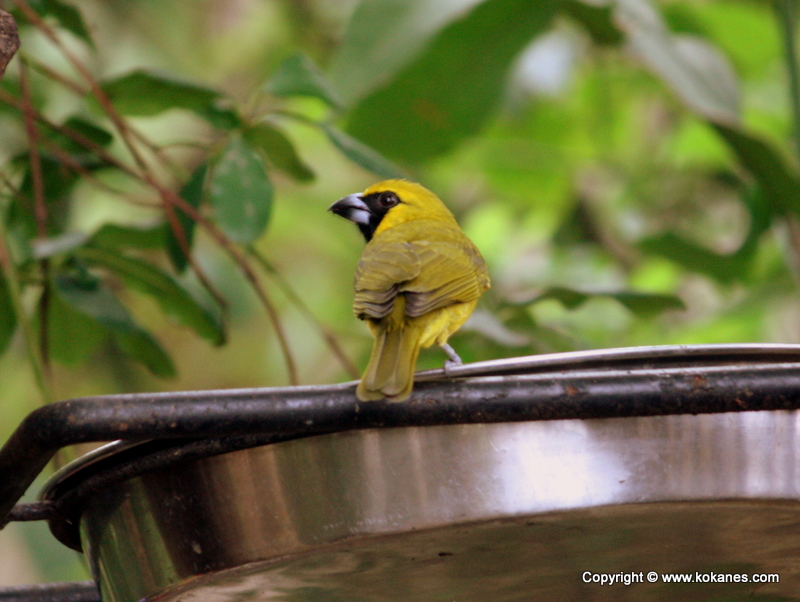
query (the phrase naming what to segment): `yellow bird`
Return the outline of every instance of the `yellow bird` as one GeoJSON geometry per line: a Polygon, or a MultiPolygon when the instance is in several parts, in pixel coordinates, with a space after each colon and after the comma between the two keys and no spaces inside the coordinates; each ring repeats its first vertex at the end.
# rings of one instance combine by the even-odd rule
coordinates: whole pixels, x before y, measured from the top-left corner
{"type": "Polygon", "coordinates": [[[361,401],[384,399],[403,402],[412,392],[415,365],[420,349],[439,344],[449,356],[446,367],[462,362],[447,340],[471,315],[481,294],[491,286],[485,262],[477,248],[460,229],[453,215],[436,195],[418,184],[403,180],[388,180],[371,186],[363,192],[344,197],[330,207],[331,211],[354,222],[368,241],[356,269],[353,311],[359,319],[366,321],[375,339],[370,360],[355,393],[361,401]]]}

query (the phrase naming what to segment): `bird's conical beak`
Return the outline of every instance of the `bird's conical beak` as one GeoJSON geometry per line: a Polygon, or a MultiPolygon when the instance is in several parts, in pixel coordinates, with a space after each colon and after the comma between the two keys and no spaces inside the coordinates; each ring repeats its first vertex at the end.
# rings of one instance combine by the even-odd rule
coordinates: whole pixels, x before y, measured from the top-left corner
{"type": "Polygon", "coordinates": [[[341,216],[357,224],[369,224],[371,214],[368,206],[362,199],[361,193],[355,193],[342,198],[329,207],[329,211],[341,216]]]}

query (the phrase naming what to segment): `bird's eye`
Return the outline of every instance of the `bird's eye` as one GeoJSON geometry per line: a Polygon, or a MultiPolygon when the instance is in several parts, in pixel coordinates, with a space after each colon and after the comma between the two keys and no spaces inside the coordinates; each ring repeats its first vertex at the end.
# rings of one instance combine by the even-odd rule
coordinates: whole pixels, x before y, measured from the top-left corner
{"type": "Polygon", "coordinates": [[[379,198],[379,202],[382,207],[389,208],[394,206],[399,203],[399,199],[394,193],[390,192],[383,192],[379,198]]]}

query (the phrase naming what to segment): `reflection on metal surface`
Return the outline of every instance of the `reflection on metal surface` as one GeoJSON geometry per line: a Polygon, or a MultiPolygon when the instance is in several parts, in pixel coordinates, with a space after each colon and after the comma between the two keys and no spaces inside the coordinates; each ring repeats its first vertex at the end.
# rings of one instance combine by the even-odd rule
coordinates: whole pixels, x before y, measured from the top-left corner
{"type": "Polygon", "coordinates": [[[798,412],[761,412],[464,425],[355,431],[304,438],[180,464],[126,481],[91,500],[82,517],[81,535],[106,601],[125,602],[144,599],[223,601],[243,600],[550,599],[640,599],[660,594],[695,599],[751,593],[796,598],[800,580],[793,534],[800,523],[798,445],[798,412]],[[780,573],[779,584],[727,584],[726,588],[661,584],[608,588],[582,583],[581,572],[698,571],[780,573]]]}

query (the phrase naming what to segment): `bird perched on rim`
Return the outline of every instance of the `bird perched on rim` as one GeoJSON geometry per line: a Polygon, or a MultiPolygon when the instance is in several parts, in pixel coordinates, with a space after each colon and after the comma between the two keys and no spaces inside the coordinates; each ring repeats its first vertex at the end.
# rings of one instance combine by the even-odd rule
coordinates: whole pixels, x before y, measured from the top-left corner
{"type": "Polygon", "coordinates": [[[439,344],[449,356],[446,367],[462,361],[446,341],[471,315],[481,294],[491,286],[485,263],[478,249],[461,230],[452,214],[435,194],[418,184],[396,179],[377,183],[363,192],[344,197],[330,206],[330,211],[356,223],[367,243],[357,267],[355,281],[354,313],[360,319],[366,321],[375,339],[371,357],[355,393],[361,401],[377,400],[404,401],[412,391],[415,365],[420,349],[439,344]]]}

